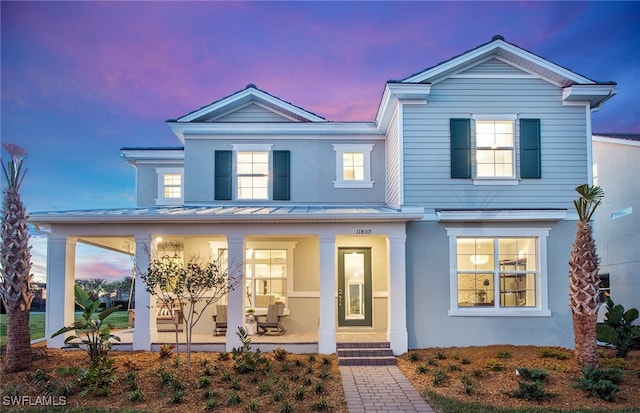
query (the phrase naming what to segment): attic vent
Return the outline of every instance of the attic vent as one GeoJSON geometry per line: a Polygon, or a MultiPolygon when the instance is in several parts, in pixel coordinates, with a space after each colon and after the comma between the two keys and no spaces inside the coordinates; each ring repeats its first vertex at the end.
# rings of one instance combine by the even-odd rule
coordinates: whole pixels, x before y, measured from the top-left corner
{"type": "Polygon", "coordinates": [[[503,36],[501,35],[494,35],[491,40],[493,41],[500,40],[504,41],[505,40],[503,36]]]}

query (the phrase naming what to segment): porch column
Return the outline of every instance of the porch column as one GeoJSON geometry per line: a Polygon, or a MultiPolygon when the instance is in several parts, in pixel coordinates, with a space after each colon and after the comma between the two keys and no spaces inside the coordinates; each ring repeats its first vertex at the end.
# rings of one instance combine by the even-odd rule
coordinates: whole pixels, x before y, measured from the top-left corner
{"type": "Polygon", "coordinates": [[[318,335],[319,349],[319,354],[332,354],[336,352],[336,308],[335,297],[336,293],[335,278],[335,237],[320,237],[320,304],[320,319],[318,335]]]}
{"type": "Polygon", "coordinates": [[[390,235],[387,240],[389,261],[389,279],[388,284],[389,288],[388,297],[388,327],[387,336],[392,350],[395,355],[399,355],[408,351],[408,339],[406,311],[406,257],[405,253],[406,238],[406,234],[400,234],[396,235],[390,235]]]}
{"type": "Polygon", "coordinates": [[[241,343],[237,335],[238,328],[243,326],[244,314],[243,292],[245,287],[244,260],[244,242],[243,237],[235,236],[227,236],[228,260],[228,272],[229,276],[234,278],[235,282],[235,288],[228,293],[227,300],[227,322],[226,345],[226,351],[230,352],[235,347],[240,347],[241,343]]]}
{"type": "Polygon", "coordinates": [[[156,306],[154,296],[146,291],[146,286],[141,278],[141,273],[146,273],[150,262],[150,250],[153,246],[151,234],[135,235],[135,321],[132,346],[133,350],[139,350],[150,351],[152,342],[157,341],[156,306]]]}
{"type": "Polygon", "coordinates": [[[63,334],[51,339],[51,335],[62,327],[71,325],[74,321],[74,305],[75,263],[76,239],[68,237],[64,234],[60,235],[53,233],[49,235],[47,253],[47,289],[45,335],[48,348],[60,348],[64,346],[64,339],[71,333],[63,334]]]}

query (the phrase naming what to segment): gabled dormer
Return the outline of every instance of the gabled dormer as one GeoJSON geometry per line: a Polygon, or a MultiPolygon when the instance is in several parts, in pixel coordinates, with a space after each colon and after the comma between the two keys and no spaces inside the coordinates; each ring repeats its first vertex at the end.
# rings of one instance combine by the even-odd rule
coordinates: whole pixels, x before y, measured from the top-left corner
{"type": "Polygon", "coordinates": [[[287,123],[308,123],[317,122],[326,123],[325,119],[315,114],[283,100],[257,88],[254,84],[248,84],[246,88],[175,119],[168,120],[167,124],[183,143],[186,135],[195,134],[205,134],[213,131],[232,130],[242,130],[242,134],[250,131],[252,125],[264,128],[264,124],[272,124],[281,125],[287,123]]]}

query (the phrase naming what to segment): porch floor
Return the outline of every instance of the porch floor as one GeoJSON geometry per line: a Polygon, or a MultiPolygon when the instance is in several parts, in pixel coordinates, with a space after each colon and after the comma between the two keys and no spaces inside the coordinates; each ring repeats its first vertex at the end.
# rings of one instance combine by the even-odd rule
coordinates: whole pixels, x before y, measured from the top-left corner
{"type": "MultiPolygon", "coordinates": [[[[283,335],[251,335],[251,344],[263,351],[269,351],[274,348],[281,347],[296,352],[317,352],[318,344],[318,333],[287,333],[283,335]]],[[[192,333],[192,346],[195,351],[225,351],[226,335],[200,334],[192,333]]],[[[342,332],[338,331],[335,338],[338,343],[347,342],[382,342],[387,341],[387,333],[355,331],[342,332]]],[[[132,350],[133,328],[128,329],[112,330],[112,333],[120,338],[120,342],[113,347],[117,350],[132,350]]],[[[152,344],[152,350],[157,351],[161,345],[175,343],[175,332],[158,332],[157,337],[152,344]]],[[[186,336],[184,332],[179,332],[178,339],[181,344],[186,343],[186,336]]]]}

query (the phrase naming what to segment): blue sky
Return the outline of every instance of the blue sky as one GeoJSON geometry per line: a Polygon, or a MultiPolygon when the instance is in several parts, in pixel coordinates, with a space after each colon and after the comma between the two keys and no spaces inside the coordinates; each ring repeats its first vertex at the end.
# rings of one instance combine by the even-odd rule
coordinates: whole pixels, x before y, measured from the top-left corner
{"type": "MultiPolygon", "coordinates": [[[[134,207],[135,172],[118,154],[123,146],[171,146],[181,144],[164,123],[254,83],[261,89],[333,121],[372,121],[387,79],[401,79],[489,41],[494,34],[502,34],[506,40],[591,79],[618,82],[619,94],[592,115],[594,132],[640,132],[640,2],[383,2],[153,2],[1,2],[1,140],[22,146],[30,153],[25,163],[29,171],[22,190],[23,200],[29,211],[134,207]]],[[[115,277],[130,265],[119,257],[106,257],[85,246],[78,254],[80,278],[115,277]]],[[[34,275],[41,276],[44,248],[42,239],[34,239],[34,275]]]]}

